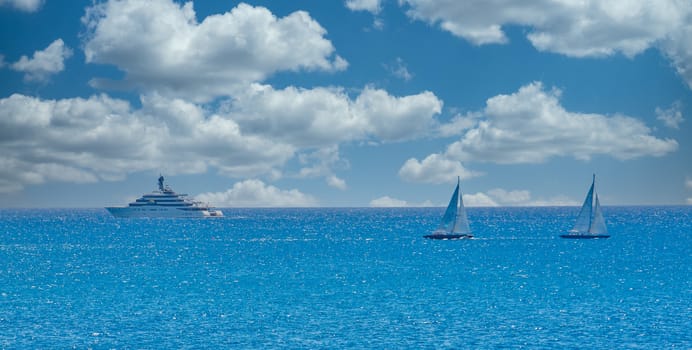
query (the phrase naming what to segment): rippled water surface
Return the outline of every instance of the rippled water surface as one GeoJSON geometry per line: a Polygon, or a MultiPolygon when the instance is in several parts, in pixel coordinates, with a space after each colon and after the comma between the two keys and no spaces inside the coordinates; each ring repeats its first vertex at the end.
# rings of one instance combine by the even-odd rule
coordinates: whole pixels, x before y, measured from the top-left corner
{"type": "Polygon", "coordinates": [[[692,207],[682,207],[604,207],[604,213],[612,238],[605,240],[567,240],[557,237],[571,226],[579,208],[468,208],[469,221],[477,239],[462,241],[432,241],[421,238],[436,227],[443,208],[349,209],[226,209],[224,219],[115,219],[104,210],[0,210],[0,348],[441,348],[692,348],[692,207]]]}

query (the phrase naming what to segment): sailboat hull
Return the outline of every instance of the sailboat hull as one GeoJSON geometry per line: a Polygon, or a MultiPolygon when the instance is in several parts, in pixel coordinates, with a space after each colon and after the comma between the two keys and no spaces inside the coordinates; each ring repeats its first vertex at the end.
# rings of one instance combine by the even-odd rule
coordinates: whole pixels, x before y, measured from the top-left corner
{"type": "Polygon", "coordinates": [[[565,235],[560,235],[561,238],[576,239],[603,239],[611,237],[609,236],[611,235],[591,234],[563,234],[565,235]]]}
{"type": "Polygon", "coordinates": [[[430,239],[443,240],[452,240],[469,239],[473,238],[473,236],[469,234],[433,234],[429,235],[425,235],[424,238],[430,239]]]}

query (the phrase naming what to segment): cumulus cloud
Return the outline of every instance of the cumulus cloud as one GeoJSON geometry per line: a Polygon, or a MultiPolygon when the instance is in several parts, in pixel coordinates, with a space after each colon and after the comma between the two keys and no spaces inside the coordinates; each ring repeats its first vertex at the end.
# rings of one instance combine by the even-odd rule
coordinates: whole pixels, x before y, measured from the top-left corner
{"type": "Polygon", "coordinates": [[[439,135],[443,137],[456,136],[462,135],[466,130],[470,129],[476,125],[479,118],[483,116],[477,112],[472,112],[465,115],[456,114],[450,121],[450,122],[439,125],[439,129],[438,131],[439,135]]]}
{"type": "Polygon", "coordinates": [[[383,196],[378,198],[371,200],[369,204],[370,207],[407,207],[408,205],[407,201],[389,197],[390,196],[383,196]]]}
{"type": "Polygon", "coordinates": [[[406,181],[440,184],[441,183],[450,183],[455,182],[457,178],[466,179],[480,175],[479,173],[470,171],[465,168],[459,160],[452,160],[441,154],[431,154],[421,161],[415,158],[409,158],[399,170],[399,176],[406,181]]]}
{"type": "Polygon", "coordinates": [[[84,50],[87,62],[113,64],[126,73],[124,82],[115,82],[98,79],[91,82],[98,87],[123,86],[156,91],[161,94],[191,98],[198,101],[204,101],[215,97],[232,95],[235,90],[253,82],[258,82],[278,71],[312,70],[337,71],[347,68],[347,61],[335,54],[333,44],[325,38],[326,30],[306,12],[298,11],[279,19],[267,9],[241,3],[229,12],[209,16],[198,22],[191,1],[181,5],[169,0],[139,1],[127,0],[102,2],[89,8],[82,20],[86,27],[84,50]]]}
{"type": "Polygon", "coordinates": [[[502,27],[513,25],[529,27],[527,38],[538,50],[553,52],[576,57],[596,57],[622,53],[630,58],[652,47],[660,48],[671,60],[679,73],[692,89],[692,45],[688,39],[692,33],[692,3],[687,1],[665,0],[660,1],[642,0],[627,1],[571,0],[540,0],[513,2],[501,0],[474,0],[470,1],[436,0],[403,0],[399,3],[405,6],[409,17],[429,23],[478,45],[489,44],[503,44],[509,41],[502,27]]]}
{"type": "Polygon", "coordinates": [[[662,109],[657,107],[655,111],[658,120],[660,120],[667,126],[671,128],[678,129],[680,123],[684,121],[681,110],[682,106],[681,101],[677,101],[672,104],[670,108],[666,109],[662,109]]]}
{"type": "Polygon", "coordinates": [[[533,199],[529,190],[513,190],[509,191],[498,188],[484,192],[478,192],[474,194],[463,194],[463,198],[465,206],[472,207],[488,207],[511,206],[575,206],[581,203],[564,196],[557,196],[546,199],[533,199]]]}
{"type": "Polygon", "coordinates": [[[660,46],[665,55],[670,59],[677,72],[687,83],[689,88],[692,89],[692,43],[689,39],[692,35],[692,16],[688,12],[686,25],[670,33],[661,41],[660,46]]]}
{"type": "Polygon", "coordinates": [[[431,207],[434,205],[430,201],[426,201],[422,203],[410,203],[407,201],[394,198],[387,196],[383,196],[378,198],[371,200],[369,204],[370,207],[431,207]]]}
{"type": "Polygon", "coordinates": [[[564,156],[572,156],[578,159],[587,160],[594,155],[608,155],[622,160],[645,156],[662,156],[677,149],[677,141],[670,139],[660,139],[651,135],[651,130],[638,119],[622,115],[611,116],[570,112],[560,105],[559,99],[561,92],[556,89],[546,92],[540,82],[535,82],[522,87],[515,93],[508,95],[499,95],[488,99],[477,125],[467,131],[460,139],[449,146],[445,154],[445,158],[466,161],[487,161],[499,163],[539,163],[553,157],[564,156]]]}
{"type": "Polygon", "coordinates": [[[498,188],[488,191],[488,194],[497,199],[502,203],[511,204],[525,203],[529,201],[531,197],[530,192],[526,190],[521,190],[507,191],[503,189],[498,188]]]}
{"type": "Polygon", "coordinates": [[[367,121],[352,112],[352,101],[342,90],[325,88],[301,89],[293,87],[277,90],[270,86],[254,84],[251,89],[236,97],[228,107],[230,111],[249,133],[260,133],[305,147],[314,147],[362,137],[367,121]]]}
{"type": "Polygon", "coordinates": [[[345,181],[337,177],[334,173],[335,169],[344,169],[349,167],[348,161],[341,159],[337,145],[320,148],[312,153],[303,153],[299,154],[298,159],[302,167],[296,175],[300,178],[324,177],[327,184],[332,187],[345,190],[347,186],[345,181]]]}
{"type": "MultiPolygon", "coordinates": [[[[345,0],[345,6],[352,11],[365,11],[370,13],[376,16],[381,12],[382,8],[382,0],[345,0]]],[[[384,22],[381,18],[375,17],[372,25],[372,29],[378,30],[382,30],[384,27],[384,22]]],[[[369,28],[364,29],[369,32],[370,28],[369,28]]]]}
{"type": "Polygon", "coordinates": [[[442,106],[442,101],[431,92],[427,91],[414,95],[399,97],[392,96],[385,91],[380,89],[367,88],[355,99],[353,114],[369,121],[365,132],[381,140],[388,141],[404,141],[427,135],[431,127],[435,126],[435,121],[432,117],[440,113],[442,106]]]}
{"type": "Polygon", "coordinates": [[[24,77],[25,81],[45,81],[52,75],[63,71],[65,67],[64,61],[73,55],[72,50],[64,44],[63,39],[58,39],[53,42],[44,50],[35,51],[32,57],[23,56],[16,62],[10,65],[13,70],[26,73],[24,77]]]}
{"type": "Polygon", "coordinates": [[[394,63],[384,65],[385,69],[391,74],[396,77],[405,81],[409,81],[413,78],[413,74],[409,72],[407,67],[403,60],[398,56],[394,63]]]}
{"type": "Polygon", "coordinates": [[[430,154],[420,162],[417,158],[409,158],[399,170],[399,176],[405,180],[415,182],[440,183],[451,182],[458,176],[470,178],[481,174],[465,168],[461,163],[476,162],[491,162],[503,164],[544,162],[551,158],[569,156],[582,160],[588,160],[595,155],[604,155],[623,160],[646,156],[662,156],[677,149],[678,143],[672,139],[659,139],[652,135],[650,129],[638,119],[622,115],[611,116],[570,112],[560,105],[561,91],[556,89],[546,91],[540,82],[535,82],[522,87],[513,94],[495,96],[487,100],[484,110],[453,118],[448,124],[437,127],[442,135],[460,135],[460,139],[450,144],[444,152],[430,154]]]}
{"type": "Polygon", "coordinates": [[[291,87],[277,90],[267,85],[253,84],[252,88],[239,95],[227,106],[229,110],[248,132],[265,134],[274,138],[305,147],[319,147],[340,142],[373,138],[378,141],[393,142],[413,139],[428,134],[435,125],[434,116],[440,113],[443,104],[432,92],[423,92],[415,95],[403,96],[393,96],[383,90],[367,87],[353,100],[341,89],[318,88],[310,89],[302,89],[291,87]]]}
{"type": "Polygon", "coordinates": [[[313,197],[303,193],[296,189],[288,190],[282,190],[274,186],[265,184],[262,180],[251,179],[240,182],[234,184],[232,188],[224,192],[204,193],[195,197],[198,201],[207,202],[220,207],[309,207],[317,205],[318,201],[313,197]]]}
{"type": "Polygon", "coordinates": [[[462,196],[465,207],[496,207],[500,205],[495,201],[488,195],[481,192],[473,194],[463,194],[462,196]]]}
{"type": "Polygon", "coordinates": [[[34,12],[38,10],[43,4],[43,0],[0,0],[0,6],[9,6],[22,11],[29,12],[34,12]]]}
{"type": "Polygon", "coordinates": [[[0,172],[0,191],[19,191],[24,185],[42,183],[48,181],[91,182],[97,179],[117,179],[136,171],[165,168],[172,173],[202,173],[211,166],[231,175],[244,176],[270,172],[294,155],[295,147],[256,136],[243,134],[236,122],[224,115],[209,112],[187,102],[154,95],[142,97],[142,109],[134,110],[128,102],[101,95],[85,99],[42,100],[38,98],[16,94],[0,100],[0,160],[3,166],[0,172]]]}
{"type": "Polygon", "coordinates": [[[347,183],[336,175],[334,171],[348,168],[348,162],[339,156],[338,147],[339,143],[371,139],[382,142],[413,138],[425,131],[418,128],[434,125],[434,114],[439,113],[441,102],[431,93],[400,97],[392,96],[383,91],[367,88],[353,100],[341,91],[319,88],[308,90],[292,88],[277,90],[265,86],[238,97],[214,111],[190,102],[153,93],[141,96],[141,109],[133,109],[128,102],[101,95],[85,99],[45,100],[18,94],[0,100],[0,152],[6,165],[0,173],[0,191],[17,191],[25,185],[57,180],[91,181],[95,179],[119,179],[132,172],[164,168],[173,173],[203,173],[211,168],[233,177],[280,177],[280,170],[289,159],[299,154],[302,167],[297,177],[324,177],[328,185],[343,190],[347,183]],[[57,179],[48,172],[49,164],[61,164],[83,175],[57,179]]]}
{"type": "Polygon", "coordinates": [[[332,187],[342,190],[346,190],[347,186],[345,180],[342,179],[334,175],[329,175],[326,179],[327,184],[332,187]]]}
{"type": "Polygon", "coordinates": [[[353,11],[366,11],[370,12],[374,14],[378,14],[381,10],[381,0],[346,0],[345,4],[347,8],[353,11]]]}

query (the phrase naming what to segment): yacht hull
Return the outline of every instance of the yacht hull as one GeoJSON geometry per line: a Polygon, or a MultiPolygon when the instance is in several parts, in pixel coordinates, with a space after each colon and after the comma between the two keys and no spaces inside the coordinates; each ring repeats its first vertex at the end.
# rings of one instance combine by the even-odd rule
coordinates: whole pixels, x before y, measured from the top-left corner
{"type": "Polygon", "coordinates": [[[560,235],[561,238],[574,239],[603,239],[611,237],[609,236],[611,235],[606,235],[586,234],[563,234],[565,235],[560,235]]]}
{"type": "Polygon", "coordinates": [[[473,238],[473,236],[468,234],[433,234],[429,235],[425,235],[424,238],[430,239],[443,240],[452,240],[469,239],[473,238]]]}
{"type": "Polygon", "coordinates": [[[206,209],[184,210],[176,208],[156,207],[106,207],[106,210],[115,217],[127,218],[134,217],[155,217],[178,218],[195,218],[218,217],[222,217],[223,213],[219,210],[215,209],[206,209]]]}

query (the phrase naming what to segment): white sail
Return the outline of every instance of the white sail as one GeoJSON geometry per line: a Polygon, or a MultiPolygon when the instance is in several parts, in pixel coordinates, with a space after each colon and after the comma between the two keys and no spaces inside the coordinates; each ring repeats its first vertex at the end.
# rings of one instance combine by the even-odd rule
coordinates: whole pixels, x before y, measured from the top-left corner
{"type": "Polygon", "coordinates": [[[580,211],[574,226],[570,231],[570,232],[576,233],[603,234],[607,232],[604,219],[601,210],[598,196],[595,192],[595,174],[592,183],[580,211]]]}
{"type": "Polygon", "coordinates": [[[575,223],[574,227],[569,232],[588,232],[591,224],[593,203],[593,198],[594,184],[593,182],[585,199],[575,223]]]}
{"type": "Polygon", "coordinates": [[[596,193],[595,198],[595,203],[593,211],[593,219],[591,220],[591,224],[589,228],[588,232],[592,234],[604,234],[608,232],[606,227],[604,218],[601,211],[600,204],[598,199],[598,195],[596,193]]]}
{"type": "Polygon", "coordinates": [[[467,217],[463,203],[463,199],[460,190],[459,179],[457,185],[438,228],[433,232],[436,234],[469,234],[471,233],[467,217]]]}
{"type": "Polygon", "coordinates": [[[458,206],[454,228],[452,232],[456,234],[470,234],[471,232],[463,202],[463,197],[459,188],[459,183],[457,184],[458,200],[458,206]]]}

